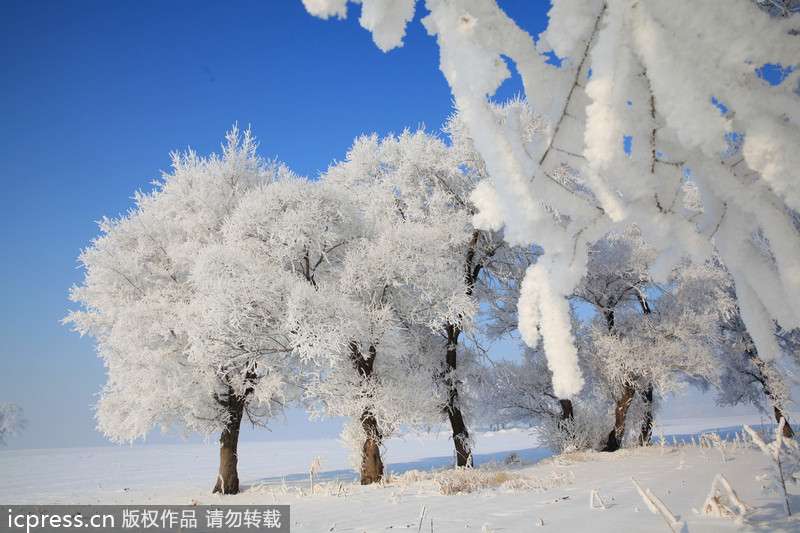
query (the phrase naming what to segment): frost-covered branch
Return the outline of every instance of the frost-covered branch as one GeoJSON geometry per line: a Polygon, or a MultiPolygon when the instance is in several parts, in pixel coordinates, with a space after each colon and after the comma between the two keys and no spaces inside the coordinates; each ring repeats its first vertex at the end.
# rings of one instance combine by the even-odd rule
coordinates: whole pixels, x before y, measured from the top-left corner
{"type": "MultiPolygon", "coordinates": [[[[424,25],[439,43],[441,67],[493,182],[480,185],[473,194],[479,226],[495,229],[505,226],[505,237],[516,243],[538,243],[546,253],[529,273],[521,304],[521,329],[527,341],[534,344],[541,330],[559,396],[576,394],[582,385],[565,305],[560,302],[574,290],[585,271],[587,247],[607,232],[637,223],[648,241],[663,252],[652,268],[654,278],[662,281],[686,253],[698,264],[711,257],[715,246],[734,279],[742,316],[761,355],[768,361],[779,356],[772,320],[789,330],[800,326],[800,314],[793,304],[800,296],[800,279],[791,273],[800,260],[800,240],[784,209],[800,210],[800,188],[795,170],[800,167],[800,107],[797,92],[800,69],[795,68],[800,51],[796,10],[790,2],[759,3],[779,16],[770,16],[749,0],[735,0],[722,6],[709,0],[682,4],[648,1],[557,0],[550,11],[548,28],[536,43],[493,3],[482,0],[427,0],[424,25]],[[530,105],[549,120],[550,131],[527,139],[516,115],[498,122],[488,99],[510,74],[506,60],[514,61],[530,105]],[[564,163],[580,173],[588,196],[551,179],[551,166],[564,163]],[[704,211],[702,217],[683,208],[681,188],[688,170],[697,186],[704,211]],[[756,73],[764,65],[779,65],[785,73],[782,83],[768,86],[756,73]],[[726,140],[734,135],[741,139],[741,160],[736,164],[725,160],[726,140]],[[752,235],[761,231],[771,244],[769,255],[751,245],[752,235]],[[559,68],[547,63],[549,51],[563,60],[559,68]]],[[[414,7],[412,1],[397,3],[363,0],[362,22],[382,48],[399,45],[414,7]]],[[[311,13],[345,16],[345,0],[305,0],[311,13]]]]}
{"type": "Polygon", "coordinates": [[[750,436],[752,440],[772,462],[773,473],[770,477],[770,484],[763,490],[776,492],[781,499],[783,508],[786,516],[791,516],[791,511],[786,488],[786,483],[797,483],[799,477],[794,473],[800,463],[800,445],[793,439],[783,437],[783,426],[786,421],[782,419],[775,431],[775,440],[768,444],[753,430],[745,424],[744,429],[750,436]]]}

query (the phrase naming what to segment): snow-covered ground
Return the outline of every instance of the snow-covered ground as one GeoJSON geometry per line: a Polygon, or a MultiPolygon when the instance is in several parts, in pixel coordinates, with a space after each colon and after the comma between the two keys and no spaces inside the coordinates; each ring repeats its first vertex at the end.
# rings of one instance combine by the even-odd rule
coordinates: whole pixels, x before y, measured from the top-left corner
{"type": "MultiPolygon", "coordinates": [[[[539,529],[574,532],[677,531],[800,531],[800,522],[786,519],[777,495],[763,494],[757,476],[771,472],[768,459],[754,446],[745,447],[730,441],[725,447],[725,461],[719,448],[691,445],[691,434],[740,431],[742,424],[760,425],[758,416],[664,421],[662,428],[668,445],[660,446],[660,427],[652,447],[627,449],[613,454],[584,453],[555,457],[536,445],[535,437],[523,429],[480,433],[476,447],[477,472],[463,478],[447,468],[453,450],[445,432],[388,441],[384,458],[393,477],[383,486],[360,487],[348,463],[348,451],[336,439],[240,443],[240,474],[244,490],[237,496],[211,495],[217,467],[217,448],[213,445],[149,445],[48,450],[0,451],[0,501],[4,504],[39,504],[46,503],[101,504],[133,503],[138,504],[290,504],[293,531],[374,532],[392,530],[420,531],[420,517],[424,509],[421,532],[486,531],[524,532],[539,529]],[[732,520],[693,513],[702,506],[718,473],[724,474],[742,500],[758,510],[742,526],[732,520]],[[682,522],[670,527],[662,516],[649,511],[631,478],[650,491],[682,522]],[[311,495],[309,472],[314,459],[322,455],[322,473],[315,477],[316,491],[311,495]],[[467,493],[446,495],[441,492],[481,483],[486,485],[467,493]],[[589,505],[594,490],[607,509],[589,505]],[[513,451],[521,462],[502,464],[513,451]],[[673,447],[673,437],[690,443],[686,446],[673,447]]],[[[800,487],[790,487],[790,504],[800,513],[800,487]]]]}

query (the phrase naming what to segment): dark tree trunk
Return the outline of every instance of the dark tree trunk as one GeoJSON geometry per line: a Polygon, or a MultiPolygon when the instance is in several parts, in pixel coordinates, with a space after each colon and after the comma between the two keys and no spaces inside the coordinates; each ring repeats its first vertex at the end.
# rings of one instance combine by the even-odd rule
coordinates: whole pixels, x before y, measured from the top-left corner
{"type": "MultiPolygon", "coordinates": [[[[380,449],[382,438],[377,420],[371,410],[367,408],[361,415],[361,424],[365,437],[365,441],[362,449],[361,484],[366,485],[380,481],[384,474],[384,467],[381,456],[380,449]]],[[[350,345],[352,361],[362,380],[366,381],[370,379],[373,373],[376,351],[374,346],[369,346],[369,353],[367,357],[362,356],[358,345],[352,341],[350,345]]]]}
{"type": "Polygon", "coordinates": [[[604,315],[606,322],[607,328],[609,332],[613,331],[615,326],[615,314],[613,308],[608,310],[604,311],[604,315]]]}
{"type": "Polygon", "coordinates": [[[626,417],[627,413],[636,391],[634,386],[629,384],[625,384],[622,395],[619,399],[615,398],[615,425],[613,430],[609,433],[606,443],[601,451],[612,452],[620,449],[625,430],[626,417]]]}
{"type": "Polygon", "coordinates": [[[380,451],[380,445],[382,440],[376,419],[370,411],[365,411],[361,419],[362,428],[366,436],[363,448],[363,455],[361,469],[360,473],[361,477],[361,485],[366,485],[378,482],[383,478],[384,468],[380,451]]]}
{"type": "Polygon", "coordinates": [[[574,419],[574,413],[572,401],[569,399],[559,399],[559,403],[561,408],[561,417],[559,423],[559,427],[562,432],[567,434],[570,439],[574,441],[575,437],[575,427],[571,424],[574,419]]]}
{"type": "Polygon", "coordinates": [[[773,392],[767,375],[764,368],[765,363],[758,355],[755,348],[746,349],[746,353],[757,369],[758,373],[756,379],[761,383],[764,394],[769,398],[772,405],[776,422],[779,423],[782,417],[785,421],[783,432],[784,437],[788,438],[792,438],[795,434],[789,423],[788,419],[783,411],[780,401],[773,392]]]}
{"type": "Polygon", "coordinates": [[[245,398],[237,395],[229,387],[228,398],[223,402],[229,413],[229,419],[221,434],[220,441],[220,458],[219,475],[212,493],[235,494],[239,493],[239,480],[237,467],[238,461],[238,439],[245,406],[245,398]]]}
{"type": "MultiPolygon", "coordinates": [[[[653,404],[654,387],[652,383],[648,383],[643,391],[640,391],[639,394],[644,404],[645,412],[639,434],[638,441],[641,446],[645,446],[649,444],[651,439],[654,419],[653,404]]],[[[640,304],[643,314],[648,315],[653,314],[646,297],[641,293],[637,293],[637,298],[640,304]]],[[[653,101],[651,96],[651,108],[652,110],[653,101]]],[[[652,156],[655,157],[655,151],[652,156]]]]}
{"type": "MultiPolygon", "coordinates": [[[[601,451],[613,452],[618,450],[621,446],[625,430],[627,412],[633,399],[635,392],[635,387],[629,383],[623,384],[623,392],[621,398],[612,397],[615,404],[615,422],[614,429],[610,432],[601,451]]],[[[615,316],[613,308],[604,311],[606,323],[609,332],[613,331],[615,327],[615,316]]]]}
{"type": "Polygon", "coordinates": [[[454,376],[457,366],[457,348],[460,329],[448,322],[445,326],[448,339],[446,351],[445,385],[447,392],[447,403],[444,410],[448,416],[451,425],[456,455],[456,466],[461,467],[469,467],[473,466],[472,454],[469,444],[469,435],[458,400],[458,383],[454,376]]]}
{"type": "MultiPolygon", "coordinates": [[[[460,467],[473,467],[472,453],[469,442],[469,433],[459,403],[459,382],[454,378],[457,367],[457,352],[458,342],[461,331],[460,327],[447,321],[444,326],[447,339],[445,365],[445,385],[447,393],[447,403],[444,409],[449,419],[451,426],[456,456],[456,465],[460,467]]],[[[484,265],[481,259],[477,257],[477,250],[482,233],[480,230],[475,230],[472,235],[465,258],[464,269],[465,292],[467,296],[472,297],[477,282],[484,265]]]]}
{"type": "Polygon", "coordinates": [[[646,388],[640,394],[645,406],[644,418],[640,430],[639,439],[639,444],[642,446],[646,446],[650,443],[652,436],[654,418],[653,405],[654,388],[652,384],[648,384],[646,388]]]}
{"type": "Polygon", "coordinates": [[[559,402],[562,411],[561,418],[562,421],[569,421],[573,420],[574,416],[573,406],[571,400],[567,399],[560,399],[559,402]]]}

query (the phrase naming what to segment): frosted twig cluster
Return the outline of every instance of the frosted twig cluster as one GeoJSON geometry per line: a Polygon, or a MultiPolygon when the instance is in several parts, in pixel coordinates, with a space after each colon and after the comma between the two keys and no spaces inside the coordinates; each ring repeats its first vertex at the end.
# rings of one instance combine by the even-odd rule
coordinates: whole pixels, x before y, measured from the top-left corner
{"type": "Polygon", "coordinates": [[[796,473],[800,460],[800,445],[796,440],[784,437],[783,428],[786,420],[782,420],[774,432],[775,439],[767,445],[759,434],[745,424],[744,429],[749,435],[752,440],[770,460],[773,471],[771,475],[765,476],[768,480],[768,484],[764,488],[765,492],[776,492],[780,498],[786,516],[791,516],[791,511],[786,488],[787,483],[797,483],[800,478],[796,473]]]}
{"type": "Polygon", "coordinates": [[[743,523],[754,511],[753,507],[741,500],[724,475],[718,473],[713,482],[710,491],[699,513],[720,517],[720,518],[731,517],[739,524],[743,523]]]}

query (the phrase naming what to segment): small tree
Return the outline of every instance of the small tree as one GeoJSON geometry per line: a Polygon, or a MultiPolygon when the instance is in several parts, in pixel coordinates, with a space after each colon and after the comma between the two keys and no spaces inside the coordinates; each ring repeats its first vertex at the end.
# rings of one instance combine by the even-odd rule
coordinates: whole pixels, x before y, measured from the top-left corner
{"type": "MultiPolygon", "coordinates": [[[[238,287],[233,299],[218,286],[232,271],[246,270],[253,280],[265,280],[242,255],[228,256],[213,253],[222,240],[221,226],[247,190],[272,181],[285,170],[256,156],[256,143],[249,131],[241,133],[234,127],[227,137],[222,156],[199,157],[193,152],[173,155],[173,172],[163,176],[152,193],[136,193],[134,208],[125,216],[100,222],[101,233],[79,257],[86,272],[83,284],[72,288],[70,298],[83,307],[65,319],[77,332],[95,337],[97,351],[108,369],[108,380],[96,407],[99,430],[116,442],[144,438],[155,425],[208,435],[220,431],[220,471],[214,491],[232,495],[239,491],[237,443],[242,418],[266,424],[285,404],[286,387],[293,379],[290,366],[285,363],[287,347],[272,334],[277,313],[264,310],[237,324],[228,319],[231,306],[250,306],[245,287],[238,287]]],[[[277,302],[270,300],[266,309],[274,309],[277,302]]]]}
{"type": "MultiPolygon", "coordinates": [[[[791,402],[791,371],[785,366],[789,360],[765,360],[760,357],[758,351],[743,322],[736,306],[735,311],[721,317],[722,339],[722,385],[719,390],[718,401],[721,405],[752,404],[764,411],[771,410],[777,423],[784,421],[782,428],[784,437],[794,437],[794,432],[788,421],[787,405],[791,402]]],[[[791,356],[797,353],[799,339],[796,332],[780,332],[776,330],[780,345],[785,352],[791,356]]],[[[730,284],[725,287],[732,296],[733,289],[730,284]]]]}
{"type": "Polygon", "coordinates": [[[775,491],[781,499],[782,506],[787,517],[791,515],[791,510],[786,488],[787,483],[797,483],[800,478],[795,472],[800,464],[800,444],[793,439],[785,437],[784,428],[785,420],[781,419],[775,431],[775,440],[768,444],[753,430],[747,425],[743,426],[752,440],[771,461],[773,470],[772,476],[766,474],[763,478],[769,478],[769,484],[764,488],[764,492],[775,491]]]}
{"type": "Polygon", "coordinates": [[[485,394],[486,401],[490,402],[496,418],[503,422],[535,424],[538,429],[537,439],[540,443],[558,453],[576,450],[595,449],[607,434],[608,418],[601,406],[605,405],[604,398],[598,399],[596,395],[600,388],[592,382],[594,378],[590,372],[584,371],[588,381],[580,397],[574,401],[556,397],[553,390],[551,373],[541,349],[524,346],[522,361],[503,360],[495,363],[488,372],[485,394]]]}
{"type": "Polygon", "coordinates": [[[0,403],[0,445],[6,445],[6,439],[12,437],[18,437],[28,422],[22,416],[22,410],[19,405],[12,403],[0,403]]]}
{"type": "Polygon", "coordinates": [[[687,379],[714,380],[717,374],[717,362],[715,349],[719,307],[729,304],[722,291],[719,270],[708,264],[694,265],[687,262],[674,271],[668,284],[658,286],[650,277],[649,270],[658,252],[646,244],[637,228],[633,227],[623,234],[612,234],[595,245],[590,252],[589,271],[576,292],[576,299],[592,304],[597,316],[582,336],[581,353],[587,367],[605,389],[614,406],[614,427],[602,447],[607,451],[618,450],[626,431],[626,423],[629,410],[636,401],[640,404],[643,418],[638,440],[643,444],[649,443],[653,425],[654,394],[679,390],[687,379]]]}

